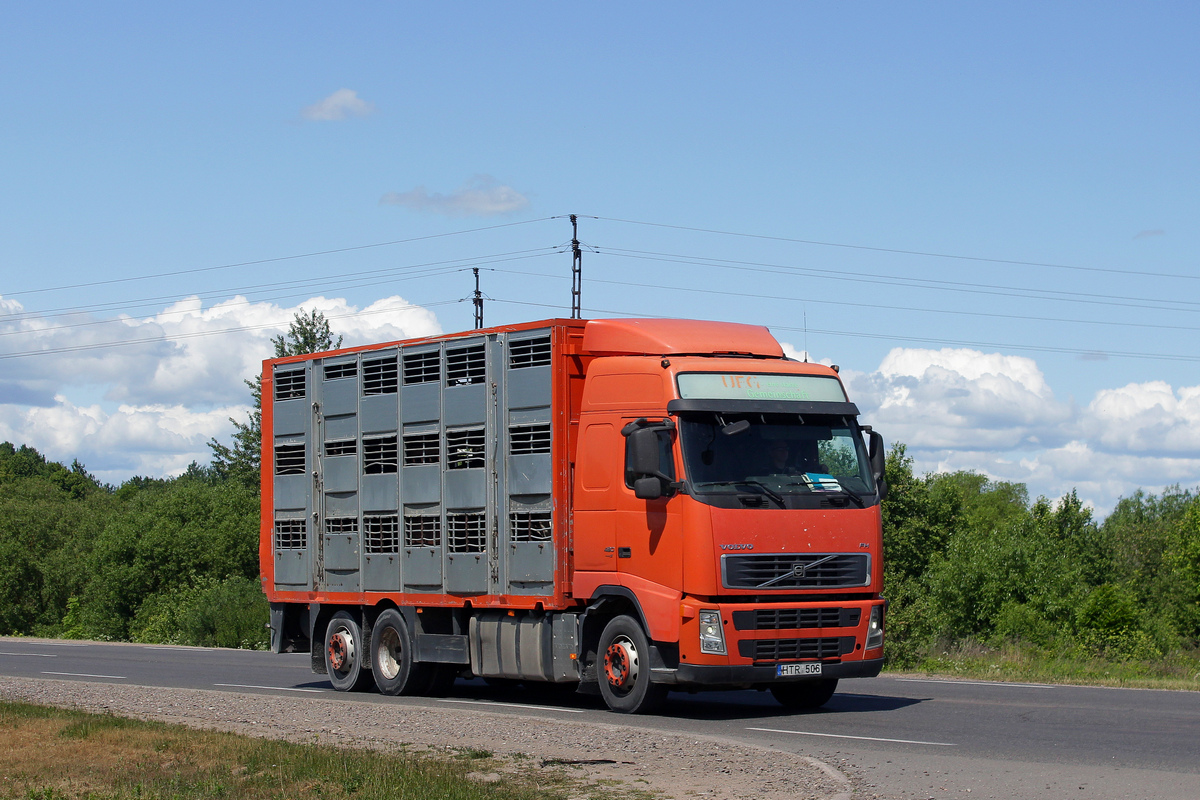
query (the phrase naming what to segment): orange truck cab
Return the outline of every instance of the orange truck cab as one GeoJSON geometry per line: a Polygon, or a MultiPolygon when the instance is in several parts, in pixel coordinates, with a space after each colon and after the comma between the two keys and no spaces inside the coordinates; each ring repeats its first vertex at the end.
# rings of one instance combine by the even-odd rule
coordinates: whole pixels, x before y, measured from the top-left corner
{"type": "Polygon", "coordinates": [[[395,695],[445,691],[459,675],[574,684],[621,712],[650,712],[673,691],[742,687],[768,690],[788,708],[816,708],[832,697],[840,678],[877,676],[883,659],[882,537],[883,445],[880,435],[862,424],[834,368],[791,360],[764,327],[685,320],[551,320],[264,362],[262,565],[275,651],[309,649],[315,671],[327,673],[337,689],[374,688],[395,695]]]}

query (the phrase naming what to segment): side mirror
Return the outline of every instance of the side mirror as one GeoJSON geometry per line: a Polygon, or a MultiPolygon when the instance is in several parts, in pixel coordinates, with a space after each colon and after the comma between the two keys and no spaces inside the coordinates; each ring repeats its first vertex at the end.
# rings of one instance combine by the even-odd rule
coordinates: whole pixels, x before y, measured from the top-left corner
{"type": "Polygon", "coordinates": [[[885,449],[882,435],[871,430],[868,434],[868,454],[873,477],[877,486],[880,502],[886,497],[888,491],[885,476],[885,449]]]}
{"type": "Polygon", "coordinates": [[[654,476],[660,472],[659,453],[659,442],[656,430],[648,428],[640,428],[629,432],[627,446],[628,460],[627,469],[636,475],[645,476],[654,476]]]}
{"type": "Polygon", "coordinates": [[[643,427],[644,419],[626,426],[621,432],[626,438],[626,459],[625,468],[627,479],[634,490],[635,497],[646,500],[653,500],[661,498],[667,493],[671,478],[662,471],[660,441],[660,432],[667,428],[662,424],[650,427],[643,427]]]}

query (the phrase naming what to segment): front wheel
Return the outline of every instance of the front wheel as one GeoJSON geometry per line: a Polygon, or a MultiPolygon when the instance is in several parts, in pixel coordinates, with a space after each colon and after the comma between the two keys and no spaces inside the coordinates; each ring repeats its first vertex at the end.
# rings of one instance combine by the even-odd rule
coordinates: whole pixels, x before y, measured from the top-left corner
{"type": "Polygon", "coordinates": [[[326,630],[324,645],[325,666],[333,687],[339,691],[361,691],[367,689],[371,683],[370,671],[364,667],[363,660],[366,656],[366,649],[360,626],[353,616],[344,611],[339,611],[331,618],[326,630]]]}
{"type": "Polygon", "coordinates": [[[809,710],[819,708],[829,701],[835,692],[838,682],[836,678],[774,684],[769,689],[779,703],[786,708],[793,710],[809,710]]]}
{"type": "Polygon", "coordinates": [[[621,713],[649,713],[660,707],[666,698],[667,690],[665,686],[651,683],[649,641],[640,624],[631,617],[622,615],[611,620],[604,629],[599,644],[597,677],[601,693],[609,709],[621,713]]]}

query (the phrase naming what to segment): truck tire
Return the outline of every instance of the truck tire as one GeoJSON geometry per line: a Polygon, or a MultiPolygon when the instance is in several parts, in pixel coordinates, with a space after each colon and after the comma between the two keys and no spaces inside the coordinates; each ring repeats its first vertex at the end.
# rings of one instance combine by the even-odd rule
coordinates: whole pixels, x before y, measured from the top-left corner
{"type": "Polygon", "coordinates": [[[353,616],[342,610],[333,615],[327,627],[324,640],[324,653],[326,669],[331,683],[337,691],[361,691],[367,689],[371,683],[369,672],[364,666],[363,660],[367,653],[360,626],[353,616]]]}
{"type": "Polygon", "coordinates": [[[621,713],[651,713],[662,705],[668,692],[665,686],[651,683],[649,656],[649,641],[640,624],[631,617],[623,615],[614,618],[604,628],[599,641],[597,675],[600,691],[609,709],[621,713]]]}
{"type": "Polygon", "coordinates": [[[838,679],[820,679],[814,680],[774,684],[770,686],[770,690],[778,702],[786,708],[793,710],[809,710],[819,708],[829,701],[835,692],[838,683],[838,679]]]}
{"type": "Polygon", "coordinates": [[[430,665],[415,662],[412,636],[401,614],[396,609],[387,609],[380,614],[372,628],[371,645],[372,672],[375,684],[381,693],[387,695],[417,695],[426,694],[432,686],[434,675],[430,665]]]}

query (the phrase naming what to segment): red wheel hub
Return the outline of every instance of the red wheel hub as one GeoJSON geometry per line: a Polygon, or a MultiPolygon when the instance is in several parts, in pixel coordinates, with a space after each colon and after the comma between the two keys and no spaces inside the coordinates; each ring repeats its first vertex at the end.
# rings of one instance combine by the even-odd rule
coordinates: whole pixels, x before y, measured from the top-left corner
{"type": "Polygon", "coordinates": [[[605,654],[604,663],[605,674],[609,684],[614,687],[624,687],[629,681],[631,673],[631,662],[630,655],[625,645],[617,641],[610,645],[605,654]]]}
{"type": "Polygon", "coordinates": [[[353,646],[347,633],[343,631],[331,636],[328,645],[328,653],[330,665],[334,670],[341,671],[347,667],[352,657],[353,646]]]}

